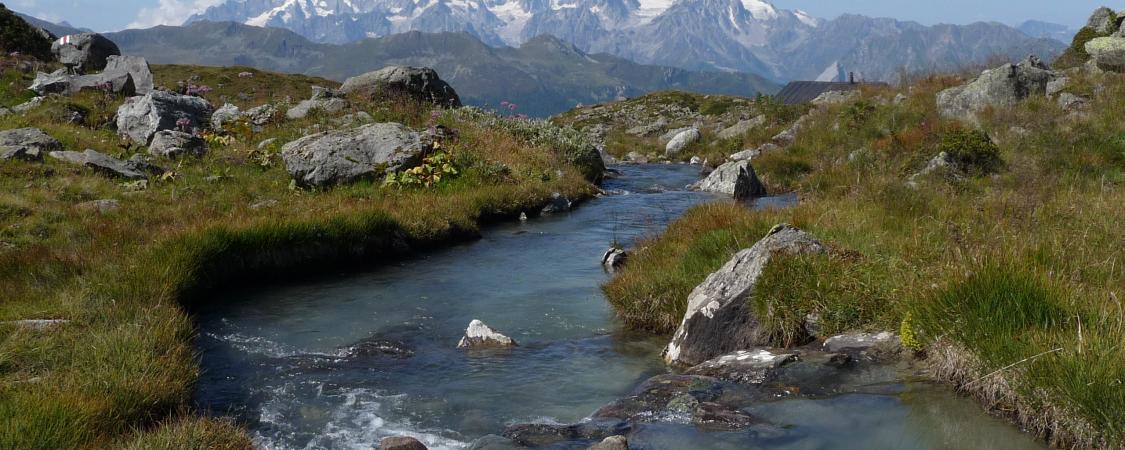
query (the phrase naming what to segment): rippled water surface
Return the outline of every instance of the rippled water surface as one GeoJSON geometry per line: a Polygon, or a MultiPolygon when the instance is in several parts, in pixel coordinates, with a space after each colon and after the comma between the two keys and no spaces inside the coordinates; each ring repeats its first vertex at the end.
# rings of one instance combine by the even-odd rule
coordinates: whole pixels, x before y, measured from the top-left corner
{"type": "MultiPolygon", "coordinates": [[[[507,424],[525,421],[575,422],[665,369],[658,354],[666,340],[623,332],[598,288],[607,278],[598,261],[613,240],[628,244],[640,236],[656,233],[690,206],[719,198],[682,189],[698,178],[697,168],[683,165],[621,166],[622,177],[606,181],[604,188],[614,194],[588,202],[572,212],[489,228],[481,240],[385,267],[295,284],[228,291],[209,308],[198,312],[201,332],[198,343],[205,372],[197,388],[197,403],[215,413],[232,415],[250,426],[260,444],[272,448],[374,448],[383,436],[409,434],[438,449],[462,449],[481,435],[498,433],[507,424]],[[465,353],[454,348],[471,319],[481,319],[521,343],[513,350],[465,353]]],[[[827,400],[787,401],[755,406],[755,413],[786,426],[739,433],[699,433],[686,426],[647,426],[636,434],[644,448],[960,448],[1026,448],[1037,444],[1014,429],[982,413],[970,402],[924,384],[905,384],[891,394],[843,396],[827,400]]],[[[795,196],[759,200],[757,208],[791,204],[795,196]]]]}

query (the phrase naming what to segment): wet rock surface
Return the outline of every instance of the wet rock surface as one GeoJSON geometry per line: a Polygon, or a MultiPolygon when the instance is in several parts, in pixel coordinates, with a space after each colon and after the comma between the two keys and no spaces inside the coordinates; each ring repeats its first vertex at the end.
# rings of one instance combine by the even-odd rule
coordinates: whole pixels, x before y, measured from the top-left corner
{"type": "Polygon", "coordinates": [[[494,330],[480,320],[473,320],[467,328],[465,334],[459,342],[456,348],[463,349],[478,349],[501,348],[513,347],[517,345],[513,339],[494,330]]]}

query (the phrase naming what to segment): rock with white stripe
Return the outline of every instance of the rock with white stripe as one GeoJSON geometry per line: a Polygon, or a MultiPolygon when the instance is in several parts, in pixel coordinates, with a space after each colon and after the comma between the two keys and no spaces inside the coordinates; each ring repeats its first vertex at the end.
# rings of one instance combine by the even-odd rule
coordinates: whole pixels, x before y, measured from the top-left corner
{"type": "Polygon", "coordinates": [[[59,60],[63,64],[78,74],[100,71],[106,68],[109,57],[122,55],[119,49],[115,43],[98,33],[83,33],[74,35],[65,36],[55,41],[52,45],[52,52],[59,60]]]}
{"type": "Polygon", "coordinates": [[[509,337],[497,332],[480,320],[473,320],[468,327],[464,336],[458,343],[457,348],[462,349],[473,349],[504,348],[517,346],[517,343],[509,337]]]}
{"type": "Polygon", "coordinates": [[[693,366],[721,355],[768,344],[768,334],[762,325],[761,320],[751,308],[750,302],[763,271],[774,256],[824,253],[828,252],[828,247],[808,233],[786,224],[776,227],[763,239],[750,248],[739,252],[720,269],[712,274],[692,291],[688,298],[688,307],[680,326],[663,354],[669,364],[684,366],[693,366]]]}

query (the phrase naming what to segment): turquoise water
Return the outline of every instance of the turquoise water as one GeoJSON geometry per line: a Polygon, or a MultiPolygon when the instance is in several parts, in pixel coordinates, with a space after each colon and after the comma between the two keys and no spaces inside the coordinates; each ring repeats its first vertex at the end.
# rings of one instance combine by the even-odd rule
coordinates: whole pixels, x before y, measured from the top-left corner
{"type": "MultiPolygon", "coordinates": [[[[417,437],[434,449],[461,449],[480,436],[499,433],[508,424],[531,421],[570,422],[581,420],[599,407],[628,393],[648,377],[667,372],[658,354],[667,339],[624,332],[598,288],[608,277],[598,262],[611,241],[630,243],[639,237],[654,234],[692,205],[720,199],[712,195],[685,191],[684,187],[698,179],[698,168],[681,165],[620,166],[622,177],[606,181],[607,194],[570,212],[490,228],[481,240],[365,272],[341,274],[317,280],[225,292],[209,309],[198,311],[201,335],[198,344],[205,372],[196,391],[197,404],[213,413],[233,416],[251,428],[259,444],[269,448],[376,448],[380,437],[405,434],[417,437]],[[454,347],[472,319],[481,319],[521,344],[512,350],[466,353],[454,347]],[[353,355],[353,348],[382,349],[353,355]]],[[[756,413],[782,425],[736,433],[701,433],[684,426],[652,425],[637,431],[636,448],[1027,448],[1036,444],[1013,428],[985,415],[972,402],[924,384],[903,384],[889,392],[804,401],[794,400],[754,406],[756,413]],[[853,435],[867,435],[866,439],[845,439],[853,435]]],[[[755,207],[770,207],[794,203],[793,196],[761,200],[755,207]]]]}

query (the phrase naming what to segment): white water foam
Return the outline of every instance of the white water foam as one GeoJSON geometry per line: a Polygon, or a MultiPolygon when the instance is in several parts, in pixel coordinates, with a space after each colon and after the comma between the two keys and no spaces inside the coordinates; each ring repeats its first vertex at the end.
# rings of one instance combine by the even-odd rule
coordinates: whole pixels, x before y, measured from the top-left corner
{"type": "Polygon", "coordinates": [[[385,418],[385,411],[402,402],[406,395],[385,395],[366,389],[349,389],[339,394],[319,395],[326,403],[328,419],[316,430],[298,430],[294,424],[305,415],[318,413],[308,408],[308,403],[298,399],[293,390],[298,387],[292,383],[266,390],[269,398],[260,407],[260,421],[267,425],[255,431],[254,441],[256,445],[268,449],[346,449],[353,450],[376,449],[382,438],[392,436],[408,436],[417,439],[433,450],[462,450],[469,447],[469,443],[444,437],[436,430],[420,430],[408,421],[392,421],[385,418]],[[300,447],[300,441],[308,439],[307,443],[300,447]]]}

